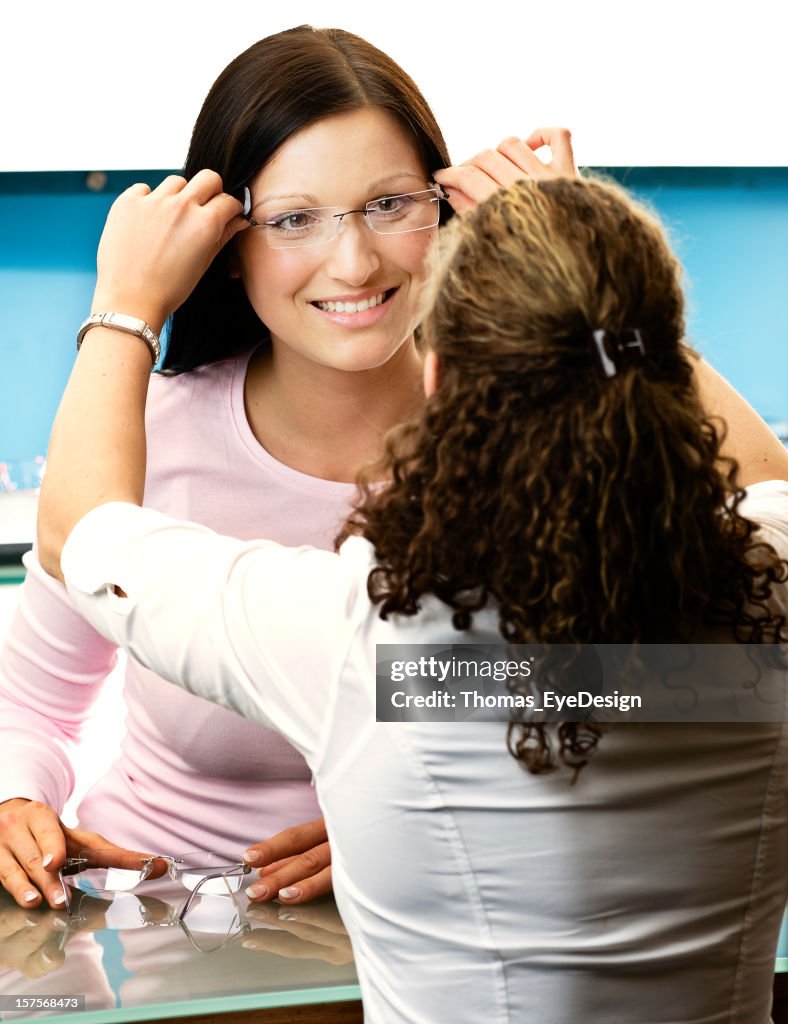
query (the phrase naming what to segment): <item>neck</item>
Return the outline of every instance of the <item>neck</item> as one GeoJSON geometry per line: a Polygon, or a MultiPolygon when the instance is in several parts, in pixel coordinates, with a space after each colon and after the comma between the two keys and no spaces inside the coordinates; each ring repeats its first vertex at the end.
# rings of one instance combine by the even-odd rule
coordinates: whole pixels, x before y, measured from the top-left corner
{"type": "Polygon", "coordinates": [[[411,338],[383,366],[363,371],[345,371],[323,366],[300,358],[290,350],[278,347],[263,348],[252,357],[245,384],[246,413],[253,433],[262,446],[277,460],[305,474],[339,482],[353,482],[360,466],[377,458],[381,454],[383,437],[390,428],[415,414],[423,402],[421,361],[411,338]]]}

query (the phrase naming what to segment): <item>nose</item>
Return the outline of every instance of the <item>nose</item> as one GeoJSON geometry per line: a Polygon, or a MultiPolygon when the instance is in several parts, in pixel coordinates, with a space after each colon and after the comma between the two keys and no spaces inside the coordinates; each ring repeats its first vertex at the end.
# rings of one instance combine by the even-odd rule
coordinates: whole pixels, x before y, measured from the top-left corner
{"type": "Polygon", "coordinates": [[[327,271],[336,279],[357,287],[364,284],[380,267],[381,262],[377,247],[377,236],[366,224],[363,216],[349,216],[345,214],[340,222],[337,235],[329,244],[330,251],[327,260],[327,271]]]}

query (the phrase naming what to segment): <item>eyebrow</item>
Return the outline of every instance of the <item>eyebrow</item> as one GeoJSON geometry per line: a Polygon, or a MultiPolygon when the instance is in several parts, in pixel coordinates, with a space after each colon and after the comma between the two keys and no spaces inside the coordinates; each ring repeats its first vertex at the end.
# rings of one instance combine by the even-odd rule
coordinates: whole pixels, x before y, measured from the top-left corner
{"type": "MultiPolygon", "coordinates": [[[[387,184],[398,182],[405,178],[409,178],[420,181],[424,181],[428,178],[423,174],[411,171],[403,171],[387,175],[371,183],[366,190],[369,194],[385,191],[387,184]]],[[[282,202],[295,200],[299,201],[303,200],[307,205],[316,207],[321,205],[314,195],[305,193],[293,193],[291,194],[267,195],[255,200],[254,208],[270,202],[278,201],[282,202]]]]}

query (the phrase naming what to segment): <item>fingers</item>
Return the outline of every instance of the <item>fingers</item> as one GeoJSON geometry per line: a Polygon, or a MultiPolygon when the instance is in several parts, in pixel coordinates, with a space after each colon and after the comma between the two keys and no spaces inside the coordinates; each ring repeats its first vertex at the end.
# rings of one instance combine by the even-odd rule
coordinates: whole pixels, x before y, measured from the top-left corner
{"type": "Polygon", "coordinates": [[[449,201],[458,213],[471,209],[501,187],[499,183],[482,167],[475,163],[476,157],[467,163],[436,171],[433,176],[438,183],[445,187],[449,195],[449,201]],[[457,206],[455,202],[457,192],[461,194],[457,206]]]}
{"type": "Polygon", "coordinates": [[[129,313],[145,320],[158,333],[167,318],[183,303],[224,245],[238,232],[249,226],[241,216],[242,204],[224,191],[220,174],[205,168],[188,181],[180,175],[169,175],[152,191],[144,184],[135,185],[119,196],[110,210],[99,246],[97,261],[98,275],[93,307],[96,311],[109,309],[129,313]]]}
{"type": "Polygon", "coordinates": [[[32,915],[26,922],[24,930],[19,932],[6,942],[0,942],[0,967],[18,971],[25,976],[32,979],[41,978],[61,967],[65,959],[65,952],[59,947],[62,941],[64,930],[56,931],[46,922],[38,923],[32,915]]]}
{"type": "Polygon", "coordinates": [[[442,179],[441,183],[448,195],[448,201],[457,214],[461,215],[477,206],[477,201],[471,198],[458,187],[450,184],[442,179]]]}
{"type": "Polygon", "coordinates": [[[292,858],[261,869],[258,880],[245,891],[252,902],[264,902],[276,898],[289,904],[296,904],[309,901],[332,892],[331,865],[331,854],[329,844],[324,843],[292,858]]]}
{"type": "Polygon", "coordinates": [[[343,926],[329,929],[323,927],[321,920],[309,920],[308,908],[296,909],[262,906],[250,908],[249,918],[263,927],[255,928],[243,943],[244,948],[272,952],[285,957],[300,959],[320,959],[337,965],[352,962],[352,950],[350,941],[343,926]]]}
{"type": "Polygon", "coordinates": [[[62,964],[64,957],[61,946],[68,927],[68,919],[64,913],[57,914],[47,909],[33,910],[20,908],[3,899],[0,903],[0,968],[19,971],[27,977],[38,978],[50,973],[62,964]]]}
{"type": "Polygon", "coordinates": [[[462,214],[501,188],[505,188],[525,177],[543,180],[565,176],[577,177],[570,132],[564,128],[538,128],[526,140],[512,135],[503,140],[496,149],[484,150],[462,164],[436,171],[432,177],[449,193],[449,202],[458,214],[462,214]],[[534,151],[546,145],[551,149],[551,160],[543,161],[534,151]]]}
{"type": "Polygon", "coordinates": [[[327,834],[324,819],[320,818],[313,821],[290,827],[282,831],[265,841],[249,846],[243,855],[243,860],[250,865],[263,866],[301,853],[327,841],[327,834]]]}
{"type": "Polygon", "coordinates": [[[159,188],[164,187],[163,195],[174,195],[179,194],[182,200],[196,203],[217,219],[220,228],[233,228],[228,232],[220,237],[219,249],[238,231],[250,226],[242,216],[243,205],[238,199],[224,192],[221,176],[216,172],[209,169],[202,169],[187,182],[185,178],[177,176],[171,176],[163,181],[159,188]]]}
{"type": "Polygon", "coordinates": [[[308,926],[326,933],[333,933],[346,936],[347,932],[333,898],[317,900],[299,907],[272,904],[249,907],[248,914],[256,920],[265,920],[260,915],[265,914],[272,915],[281,921],[292,921],[299,922],[302,927],[308,926]]]}
{"type": "Polygon", "coordinates": [[[534,151],[544,146],[548,146],[552,154],[552,159],[549,165],[557,175],[565,177],[578,177],[572,144],[571,133],[567,128],[562,127],[538,128],[525,140],[525,144],[534,151]]]}
{"type": "Polygon", "coordinates": [[[496,191],[498,187],[506,188],[524,176],[535,172],[535,164],[543,165],[525,144],[516,145],[520,140],[512,138],[503,141],[496,150],[485,150],[475,156],[469,163],[489,178],[496,191]]]}
{"type": "Polygon", "coordinates": [[[65,828],[68,855],[74,857],[87,856],[92,867],[113,867],[138,871],[142,869],[143,861],[153,857],[154,861],[148,878],[157,878],[167,872],[167,862],[150,852],[135,851],[118,846],[97,833],[65,828]]]}
{"type": "Polygon", "coordinates": [[[28,908],[40,906],[43,895],[50,907],[59,908],[65,901],[63,889],[56,873],[65,856],[65,841],[59,819],[52,809],[37,801],[8,801],[0,815],[0,884],[14,899],[19,906],[28,908]]]}

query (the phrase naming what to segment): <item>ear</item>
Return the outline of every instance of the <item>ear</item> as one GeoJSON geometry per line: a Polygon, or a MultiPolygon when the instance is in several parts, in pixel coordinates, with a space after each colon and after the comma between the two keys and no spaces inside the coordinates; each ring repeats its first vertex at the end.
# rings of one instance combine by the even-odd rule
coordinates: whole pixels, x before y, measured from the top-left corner
{"type": "Polygon", "coordinates": [[[437,354],[434,350],[430,349],[425,354],[423,366],[423,379],[425,396],[429,399],[437,390],[440,382],[441,370],[439,358],[437,354]]]}

